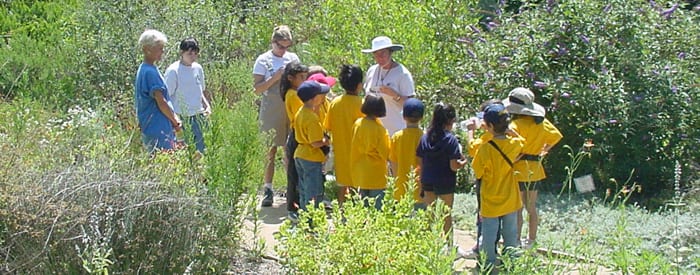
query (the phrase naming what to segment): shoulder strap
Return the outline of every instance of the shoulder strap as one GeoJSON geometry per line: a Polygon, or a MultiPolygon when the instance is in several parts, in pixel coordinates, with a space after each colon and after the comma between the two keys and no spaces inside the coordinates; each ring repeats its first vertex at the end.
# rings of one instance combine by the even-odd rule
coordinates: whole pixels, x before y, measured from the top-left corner
{"type": "Polygon", "coordinates": [[[505,154],[495,143],[493,140],[490,140],[488,143],[492,145],[502,156],[512,169],[513,166],[513,164],[512,162],[505,154]]]}

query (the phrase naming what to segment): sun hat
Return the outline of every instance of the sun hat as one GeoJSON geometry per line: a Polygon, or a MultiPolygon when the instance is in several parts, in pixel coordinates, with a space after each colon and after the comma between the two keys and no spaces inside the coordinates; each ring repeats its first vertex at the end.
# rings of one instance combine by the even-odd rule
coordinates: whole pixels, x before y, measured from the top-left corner
{"type": "Polygon", "coordinates": [[[534,102],[535,95],[530,89],[519,87],[512,90],[509,94],[507,99],[503,100],[503,104],[511,114],[518,114],[539,117],[544,117],[546,113],[544,107],[534,102]]]}
{"type": "Polygon", "coordinates": [[[412,118],[421,118],[425,115],[424,114],[425,107],[422,101],[416,98],[410,98],[405,101],[403,108],[403,112],[402,110],[403,117],[412,118]]]}
{"type": "Polygon", "coordinates": [[[311,80],[305,80],[297,89],[297,94],[301,101],[305,102],[313,98],[319,94],[327,94],[330,90],[330,86],[311,80]]]}
{"type": "Polygon", "coordinates": [[[404,46],[399,44],[393,44],[390,38],[385,36],[381,36],[374,38],[372,41],[372,48],[370,49],[366,49],[360,50],[364,53],[372,53],[379,50],[387,48],[390,48],[392,52],[393,51],[397,51],[401,50],[405,47],[404,46]]]}
{"type": "Polygon", "coordinates": [[[500,104],[491,104],[484,109],[483,116],[484,121],[487,122],[491,124],[496,124],[500,122],[502,117],[504,116],[508,116],[509,115],[508,111],[504,105],[500,104]]]}
{"type": "Polygon", "coordinates": [[[311,80],[319,82],[319,83],[328,85],[329,87],[333,87],[336,83],[337,82],[336,78],[330,76],[326,76],[322,73],[315,73],[307,78],[307,80],[311,80]]]}

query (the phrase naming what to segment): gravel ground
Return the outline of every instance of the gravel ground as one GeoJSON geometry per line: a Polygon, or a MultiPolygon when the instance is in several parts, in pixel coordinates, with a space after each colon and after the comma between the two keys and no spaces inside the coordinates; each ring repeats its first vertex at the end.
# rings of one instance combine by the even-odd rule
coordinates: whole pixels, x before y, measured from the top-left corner
{"type": "MultiPolygon", "coordinates": [[[[260,258],[255,258],[251,256],[244,256],[240,258],[233,261],[231,265],[231,270],[224,274],[247,274],[245,275],[254,274],[260,274],[271,275],[286,274],[283,270],[281,265],[276,261],[260,258]]],[[[253,255],[250,253],[245,253],[244,251],[244,255],[253,255]]]]}

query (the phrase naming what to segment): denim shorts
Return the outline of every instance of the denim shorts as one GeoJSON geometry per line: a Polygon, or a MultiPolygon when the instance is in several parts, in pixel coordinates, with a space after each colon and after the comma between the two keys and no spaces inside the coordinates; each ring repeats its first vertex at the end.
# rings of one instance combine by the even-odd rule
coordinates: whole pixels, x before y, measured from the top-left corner
{"type": "Polygon", "coordinates": [[[364,201],[364,203],[365,207],[369,207],[369,200],[366,199],[369,198],[374,198],[375,200],[374,205],[375,209],[380,210],[382,210],[381,209],[383,205],[383,201],[385,194],[385,189],[370,190],[366,189],[359,189],[358,192],[360,196],[364,201]]]}
{"type": "Polygon", "coordinates": [[[299,179],[299,184],[298,182],[300,208],[306,210],[306,205],[313,200],[314,202],[314,207],[318,207],[319,203],[323,201],[324,185],[324,179],[322,173],[322,163],[318,162],[310,161],[299,158],[295,158],[295,164],[299,179]]]}
{"type": "Polygon", "coordinates": [[[202,114],[198,114],[193,116],[184,116],[183,123],[187,133],[190,133],[186,137],[186,143],[190,144],[194,143],[197,151],[203,153],[205,149],[204,135],[203,132],[209,127],[209,123],[208,118],[202,114]]]}

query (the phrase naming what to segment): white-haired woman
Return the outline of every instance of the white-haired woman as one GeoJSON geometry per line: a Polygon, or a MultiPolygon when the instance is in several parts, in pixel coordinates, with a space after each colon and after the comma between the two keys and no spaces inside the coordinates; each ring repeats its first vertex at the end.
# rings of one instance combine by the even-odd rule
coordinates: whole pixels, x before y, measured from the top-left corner
{"type": "Polygon", "coordinates": [[[175,131],[181,130],[181,122],[177,115],[174,113],[165,82],[163,77],[155,63],[161,60],[164,51],[163,49],[167,41],[167,37],[162,33],[156,30],[146,30],[141,35],[138,42],[143,52],[143,61],[139,67],[136,75],[135,86],[135,102],[138,121],[142,136],[142,140],[148,151],[152,153],[158,150],[170,150],[174,148],[175,142],[175,131]]]}

